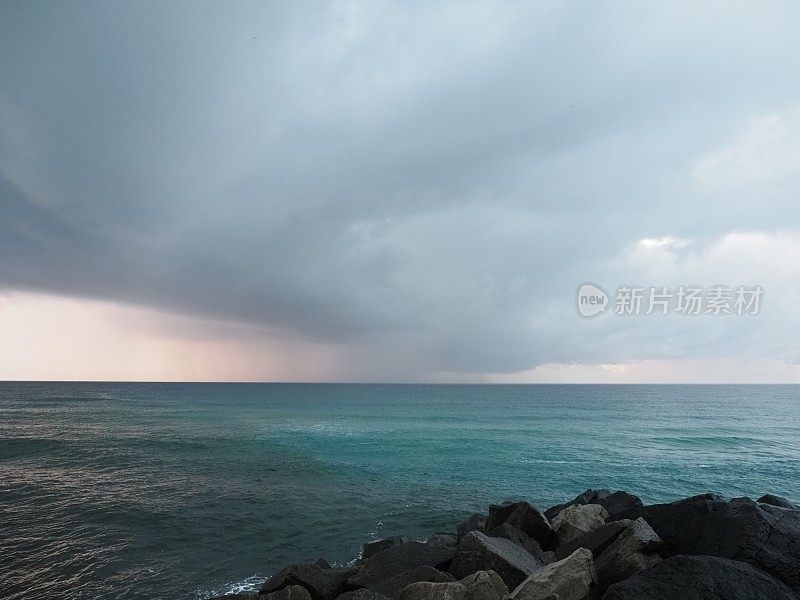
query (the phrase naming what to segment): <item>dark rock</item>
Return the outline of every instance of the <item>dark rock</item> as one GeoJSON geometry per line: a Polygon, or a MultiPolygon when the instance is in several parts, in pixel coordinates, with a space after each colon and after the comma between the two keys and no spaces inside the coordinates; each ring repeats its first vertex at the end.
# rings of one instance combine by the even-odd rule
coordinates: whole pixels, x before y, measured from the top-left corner
{"type": "Polygon", "coordinates": [[[500,577],[510,590],[518,585],[529,575],[544,564],[542,560],[538,559],[514,542],[503,538],[490,537],[480,532],[475,531],[465,535],[457,547],[450,568],[450,574],[459,579],[480,571],[494,570],[500,577]]]}
{"type": "Polygon", "coordinates": [[[695,497],[669,504],[662,504],[632,509],[622,514],[628,518],[643,517],[666,544],[662,554],[669,556],[680,554],[697,555],[709,555],[754,563],[762,569],[788,585],[795,593],[800,594],[800,511],[787,510],[766,504],[759,504],[747,498],[739,498],[728,501],[712,495],[695,497]]]}
{"type": "Polygon", "coordinates": [[[364,559],[368,558],[382,551],[397,545],[409,542],[409,538],[402,536],[392,536],[363,544],[362,557],[364,559]]]}
{"type": "Polygon", "coordinates": [[[595,561],[598,588],[603,591],[610,585],[646,570],[661,560],[657,552],[662,543],[658,536],[643,518],[638,518],[621,532],[613,541],[599,556],[595,561]]]}
{"type": "Polygon", "coordinates": [[[425,583],[421,582],[411,584],[402,590],[398,596],[398,600],[505,600],[508,595],[508,589],[499,576],[493,571],[480,571],[461,580],[447,583],[425,583]]]}
{"type": "Polygon", "coordinates": [[[545,515],[550,521],[561,511],[571,505],[576,504],[598,504],[604,507],[612,519],[616,519],[618,514],[629,509],[644,506],[640,498],[627,492],[619,490],[615,491],[604,489],[588,489],[576,497],[571,501],[551,507],[545,511],[545,515]]]}
{"type": "Polygon", "coordinates": [[[490,537],[495,537],[509,540],[519,545],[543,563],[552,562],[546,559],[545,554],[539,544],[518,528],[507,523],[505,523],[485,533],[490,537]]]}
{"type": "Polygon", "coordinates": [[[485,526],[485,531],[490,531],[504,524],[508,524],[518,528],[535,541],[544,549],[549,549],[552,536],[552,531],[548,519],[536,508],[525,502],[517,502],[490,506],[489,513],[485,526]]]}
{"type": "Polygon", "coordinates": [[[371,589],[377,593],[390,598],[396,597],[402,589],[413,583],[420,582],[426,582],[443,583],[456,581],[451,575],[429,566],[420,566],[405,571],[385,581],[372,585],[371,589]]]}
{"type": "Polygon", "coordinates": [[[793,510],[800,510],[800,506],[794,504],[785,498],[770,494],[768,494],[763,496],[757,500],[758,503],[767,504],[774,506],[788,509],[793,510]]]}
{"type": "Polygon", "coordinates": [[[625,519],[626,520],[614,521],[604,524],[597,529],[567,544],[561,545],[556,549],[556,558],[560,560],[568,556],[581,547],[589,549],[596,559],[604,549],[627,527],[633,523],[633,520],[625,519]]]}
{"type": "Polygon", "coordinates": [[[311,600],[310,592],[300,585],[292,585],[283,588],[277,591],[259,595],[252,595],[251,598],[258,598],[261,600],[311,600]]]}
{"type": "Polygon", "coordinates": [[[326,569],[330,569],[331,567],[330,563],[325,559],[325,558],[321,557],[316,561],[315,561],[314,565],[318,566],[321,568],[326,569]]]}
{"type": "Polygon", "coordinates": [[[454,547],[458,544],[458,536],[454,534],[438,532],[433,534],[427,539],[427,543],[438,543],[445,546],[454,547]]]}
{"type": "Polygon", "coordinates": [[[210,600],[252,600],[264,598],[254,592],[252,593],[239,593],[227,594],[220,596],[216,596],[209,599],[210,600]]]}
{"type": "Polygon", "coordinates": [[[367,588],[361,588],[356,590],[343,593],[337,597],[337,600],[389,600],[389,598],[385,596],[367,588]]]}
{"type": "Polygon", "coordinates": [[[794,596],[787,586],[746,563],[710,556],[684,556],[680,555],[662,561],[642,573],[610,586],[602,600],[795,600],[794,596]]]}
{"type": "Polygon", "coordinates": [[[364,560],[361,565],[360,570],[348,579],[348,585],[355,587],[366,587],[376,590],[375,586],[403,573],[418,567],[427,566],[446,570],[454,554],[454,549],[440,544],[411,541],[390,547],[364,560]]]}
{"type": "Polygon", "coordinates": [[[457,536],[459,540],[470,532],[475,531],[484,532],[487,516],[480,513],[474,513],[464,521],[457,525],[457,536]]]}
{"type": "Polygon", "coordinates": [[[258,593],[263,595],[281,590],[290,586],[301,586],[309,592],[312,600],[332,600],[345,591],[345,585],[348,577],[354,572],[349,569],[339,569],[323,568],[315,564],[298,564],[288,566],[266,581],[258,593]]]}
{"type": "Polygon", "coordinates": [[[566,558],[543,567],[532,574],[521,583],[511,594],[511,598],[515,600],[574,600],[585,600],[589,595],[596,580],[596,575],[591,552],[585,548],[580,548],[566,558]]]}

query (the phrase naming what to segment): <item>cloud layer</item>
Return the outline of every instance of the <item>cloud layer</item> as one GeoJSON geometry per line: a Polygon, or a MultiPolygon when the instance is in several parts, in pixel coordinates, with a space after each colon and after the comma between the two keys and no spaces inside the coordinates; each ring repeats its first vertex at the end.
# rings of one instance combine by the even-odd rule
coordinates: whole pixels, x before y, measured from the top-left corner
{"type": "MultiPolygon", "coordinates": [[[[301,3],[172,4],[103,2],[68,5],[6,4],[0,10],[0,288],[99,300],[189,316],[198,335],[210,337],[219,321],[238,324],[273,349],[324,346],[333,354],[324,376],[372,380],[495,377],[553,364],[602,365],[640,361],[729,359],[796,365],[800,256],[800,38],[795,34],[800,8],[790,1],[755,5],[672,3],[657,7],[552,3],[334,3],[325,7],[301,3]],[[753,318],[578,318],[574,290],[586,280],[604,285],[761,284],[765,290],[763,314],[753,318]]],[[[292,377],[317,378],[312,370],[292,377]]]]}

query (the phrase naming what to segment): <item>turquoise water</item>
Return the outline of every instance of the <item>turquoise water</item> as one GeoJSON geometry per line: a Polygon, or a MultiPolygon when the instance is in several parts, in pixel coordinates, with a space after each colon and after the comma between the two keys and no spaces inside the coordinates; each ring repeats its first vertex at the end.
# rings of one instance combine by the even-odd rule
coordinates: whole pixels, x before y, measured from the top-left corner
{"type": "Polygon", "coordinates": [[[519,497],[545,507],[569,498],[588,487],[624,488],[639,494],[646,501],[661,501],[705,491],[754,496],[770,491],[800,501],[800,386],[522,386],[0,383],[0,596],[11,598],[199,598],[257,582],[285,563],[322,557],[344,564],[356,556],[363,540],[401,532],[422,538],[434,530],[452,530],[456,521],[492,502],[519,497]]]}

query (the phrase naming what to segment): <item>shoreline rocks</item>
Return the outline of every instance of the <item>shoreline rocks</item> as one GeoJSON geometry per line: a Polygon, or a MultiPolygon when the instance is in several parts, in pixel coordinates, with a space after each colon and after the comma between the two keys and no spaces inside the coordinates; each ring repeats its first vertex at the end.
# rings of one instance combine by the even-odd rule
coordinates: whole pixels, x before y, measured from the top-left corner
{"type": "Polygon", "coordinates": [[[398,536],[365,543],[361,558],[349,567],[333,567],[324,560],[287,566],[265,581],[258,593],[222,596],[218,599],[247,598],[254,600],[727,600],[800,600],[800,508],[785,498],[768,494],[755,501],[748,498],[727,498],[714,494],[702,494],[668,503],[646,505],[630,492],[589,489],[569,502],[541,510],[526,502],[510,502],[489,506],[487,514],[475,513],[448,532],[434,532],[425,543],[398,536]]]}

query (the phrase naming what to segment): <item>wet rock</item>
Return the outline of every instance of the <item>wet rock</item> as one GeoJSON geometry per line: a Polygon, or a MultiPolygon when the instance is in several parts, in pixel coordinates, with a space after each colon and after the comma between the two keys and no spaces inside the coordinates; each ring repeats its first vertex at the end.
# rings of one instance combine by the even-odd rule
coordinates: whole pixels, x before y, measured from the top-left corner
{"type": "Polygon", "coordinates": [[[277,591],[259,595],[251,596],[254,598],[258,598],[262,600],[311,600],[311,595],[305,588],[299,585],[292,585],[283,588],[277,591]]]}
{"type": "Polygon", "coordinates": [[[603,590],[612,584],[641,572],[652,566],[661,560],[657,552],[662,543],[657,534],[642,518],[638,518],[626,528],[622,530],[609,546],[603,551],[595,561],[598,585],[599,590],[603,590]]]}
{"type": "Polygon", "coordinates": [[[552,562],[546,555],[538,543],[518,528],[505,522],[504,524],[485,533],[490,537],[496,537],[509,540],[519,545],[543,563],[552,562]]]}
{"type": "Polygon", "coordinates": [[[784,497],[768,494],[761,497],[757,500],[758,503],[767,504],[778,507],[793,510],[800,510],[800,506],[794,504],[785,498],[784,497]]]}
{"type": "Polygon", "coordinates": [[[454,554],[454,549],[440,544],[411,541],[390,547],[364,560],[361,564],[359,571],[350,577],[346,582],[352,587],[367,587],[373,589],[378,585],[415,568],[426,566],[446,570],[454,554]]]}
{"type": "Polygon", "coordinates": [[[666,556],[681,554],[694,555],[708,555],[750,562],[788,585],[796,594],[800,595],[800,511],[787,510],[767,504],[759,504],[747,498],[740,498],[727,501],[715,495],[704,495],[668,504],[661,504],[633,509],[624,513],[627,518],[643,517],[666,544],[662,553],[666,556]]]}
{"type": "Polygon", "coordinates": [[[309,592],[312,600],[332,600],[345,591],[346,581],[353,571],[349,569],[341,569],[323,568],[315,564],[294,564],[283,569],[265,582],[259,592],[262,596],[269,593],[276,592],[291,586],[301,586],[309,592]]]}
{"type": "Polygon", "coordinates": [[[593,585],[596,581],[596,575],[591,552],[584,548],[580,548],[566,558],[542,567],[527,578],[512,592],[511,597],[515,600],[542,600],[554,596],[560,600],[583,600],[587,598],[593,585]]]}
{"type": "Polygon", "coordinates": [[[517,502],[513,503],[505,503],[501,505],[492,505],[489,509],[489,515],[486,521],[485,530],[490,531],[504,524],[509,524],[519,529],[535,541],[544,549],[549,549],[552,536],[552,530],[548,519],[536,508],[525,502],[517,502]]]}
{"type": "Polygon", "coordinates": [[[379,594],[392,598],[396,597],[401,590],[411,584],[417,582],[431,582],[440,583],[453,582],[456,580],[449,574],[429,566],[420,566],[403,572],[387,580],[373,585],[372,589],[379,594]]]}
{"type": "Polygon", "coordinates": [[[517,544],[507,539],[490,537],[482,533],[475,531],[466,535],[460,542],[456,549],[449,571],[453,576],[460,579],[477,572],[492,570],[496,572],[507,586],[512,589],[518,585],[529,575],[542,566],[543,562],[535,557],[517,544]]]}
{"type": "Polygon", "coordinates": [[[568,507],[559,512],[552,520],[551,526],[555,535],[557,547],[563,544],[567,544],[578,538],[595,530],[604,524],[609,515],[605,508],[598,504],[576,504],[568,507]]]}
{"type": "Polygon", "coordinates": [[[500,577],[493,571],[480,571],[457,582],[443,583],[414,583],[401,590],[397,600],[505,600],[508,594],[508,590],[500,577]]]}
{"type": "Polygon", "coordinates": [[[794,596],[787,586],[747,563],[712,556],[686,556],[680,555],[662,561],[643,572],[611,586],[605,594],[602,600],[795,600],[794,596]]]}
{"type": "Polygon", "coordinates": [[[624,519],[619,521],[613,521],[605,524],[599,527],[595,530],[558,547],[555,553],[558,560],[565,558],[581,547],[589,549],[593,554],[596,559],[604,549],[610,545],[622,531],[634,522],[628,519],[624,519]]]}
{"type": "Polygon", "coordinates": [[[356,590],[343,593],[337,597],[337,600],[391,600],[385,596],[367,588],[361,588],[356,590]]]}
{"type": "Polygon", "coordinates": [[[315,561],[314,565],[318,566],[321,568],[326,569],[330,569],[331,567],[330,563],[325,559],[325,558],[321,557],[316,561],[315,561]]]}
{"type": "Polygon", "coordinates": [[[548,519],[552,519],[561,511],[571,505],[578,504],[598,504],[604,507],[607,511],[612,519],[616,519],[617,515],[626,510],[643,506],[641,499],[634,495],[621,490],[615,491],[604,489],[588,489],[570,501],[565,503],[554,506],[546,510],[544,514],[548,519]]]}
{"type": "Polygon", "coordinates": [[[474,513],[464,521],[457,525],[457,537],[459,540],[470,532],[475,531],[484,532],[487,518],[486,515],[479,513],[474,513]]]}
{"type": "Polygon", "coordinates": [[[447,546],[451,547],[455,547],[458,542],[458,536],[454,534],[438,532],[433,534],[427,539],[427,543],[436,543],[447,546]]]}
{"type": "Polygon", "coordinates": [[[392,536],[363,544],[362,555],[362,559],[368,558],[382,551],[397,545],[409,542],[409,538],[402,536],[392,536]]]}

